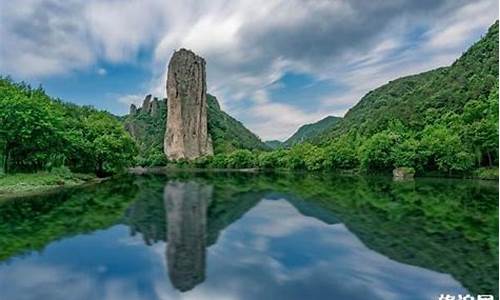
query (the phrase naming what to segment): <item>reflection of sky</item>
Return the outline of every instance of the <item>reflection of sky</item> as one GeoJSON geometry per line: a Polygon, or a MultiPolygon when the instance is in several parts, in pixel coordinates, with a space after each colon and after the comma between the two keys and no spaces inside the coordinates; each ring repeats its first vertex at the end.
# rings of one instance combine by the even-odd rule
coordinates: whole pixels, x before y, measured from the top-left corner
{"type": "Polygon", "coordinates": [[[207,249],[207,264],[206,281],[190,291],[182,294],[175,290],[170,283],[166,272],[165,243],[159,243],[148,247],[143,244],[140,236],[130,237],[127,227],[120,225],[89,235],[82,235],[52,243],[40,254],[14,259],[0,265],[0,299],[17,299],[250,299],[437,299],[437,295],[444,293],[456,294],[467,292],[451,276],[395,262],[367,248],[342,224],[328,225],[311,217],[302,216],[294,207],[284,200],[264,200],[221,233],[217,243],[207,249]]]}

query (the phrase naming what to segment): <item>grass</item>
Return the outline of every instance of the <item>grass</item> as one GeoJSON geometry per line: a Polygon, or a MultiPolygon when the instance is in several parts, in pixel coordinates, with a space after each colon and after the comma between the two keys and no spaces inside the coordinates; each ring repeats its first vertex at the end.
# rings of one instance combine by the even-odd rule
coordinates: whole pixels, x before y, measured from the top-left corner
{"type": "Polygon", "coordinates": [[[26,193],[44,191],[54,188],[64,186],[70,186],[79,185],[96,177],[92,175],[72,173],[68,170],[55,169],[51,172],[23,173],[12,174],[4,175],[0,174],[0,197],[21,193],[26,193]]]}
{"type": "Polygon", "coordinates": [[[490,180],[498,180],[499,176],[499,169],[495,167],[491,167],[493,168],[480,168],[474,171],[473,177],[477,179],[490,180]]]}

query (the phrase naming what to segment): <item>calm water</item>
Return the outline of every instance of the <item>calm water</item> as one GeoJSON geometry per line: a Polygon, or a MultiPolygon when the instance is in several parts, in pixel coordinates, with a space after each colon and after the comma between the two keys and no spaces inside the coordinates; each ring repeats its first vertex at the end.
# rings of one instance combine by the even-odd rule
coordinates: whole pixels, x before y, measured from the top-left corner
{"type": "Polygon", "coordinates": [[[195,174],[179,173],[174,175],[126,177],[89,187],[70,189],[48,195],[0,202],[0,299],[293,299],[438,299],[439,294],[498,294],[498,185],[492,182],[422,179],[411,182],[393,182],[388,178],[335,177],[303,174],[285,175],[202,173],[195,174]]]}

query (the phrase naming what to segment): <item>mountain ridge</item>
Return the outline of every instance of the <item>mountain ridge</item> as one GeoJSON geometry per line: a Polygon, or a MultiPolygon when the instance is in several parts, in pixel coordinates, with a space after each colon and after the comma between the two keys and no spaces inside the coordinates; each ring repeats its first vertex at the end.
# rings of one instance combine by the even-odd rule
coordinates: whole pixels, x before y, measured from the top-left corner
{"type": "Polygon", "coordinates": [[[299,127],[295,133],[283,142],[281,146],[287,148],[311,139],[327,130],[339,122],[343,118],[334,116],[328,116],[316,122],[303,125],[299,127]]]}

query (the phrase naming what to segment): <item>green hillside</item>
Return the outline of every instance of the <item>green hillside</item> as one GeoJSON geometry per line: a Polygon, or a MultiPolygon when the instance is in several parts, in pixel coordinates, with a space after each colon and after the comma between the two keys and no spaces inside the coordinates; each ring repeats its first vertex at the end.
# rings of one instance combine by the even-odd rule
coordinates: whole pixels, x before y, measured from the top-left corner
{"type": "MultiPolygon", "coordinates": [[[[166,122],[167,109],[165,99],[161,100],[155,98],[151,101],[146,99],[141,108],[135,109],[135,107],[131,109],[131,113],[123,118],[124,125],[126,129],[134,138],[139,146],[139,165],[161,165],[165,164],[165,156],[163,153],[163,144],[166,122]]],[[[243,126],[244,125],[220,109],[217,98],[207,93],[208,113],[208,129],[213,141],[214,153],[228,153],[238,149],[269,149],[256,135],[243,126]]]]}
{"type": "Polygon", "coordinates": [[[306,125],[287,141],[297,143],[288,149],[281,148],[271,152],[258,153],[240,152],[225,156],[217,156],[202,164],[214,167],[251,167],[315,170],[353,170],[366,172],[389,173],[395,168],[401,168],[410,174],[427,175],[465,176],[491,179],[498,176],[498,81],[498,20],[480,40],[473,45],[450,66],[394,80],[368,93],[341,119],[318,134],[313,134],[306,125]]]}
{"type": "Polygon", "coordinates": [[[467,105],[484,103],[492,91],[496,89],[495,83],[498,82],[498,22],[491,26],[486,36],[476,43],[449,67],[445,67],[419,74],[397,79],[368,93],[352,108],[346,114],[343,121],[338,124],[334,130],[329,130],[314,141],[320,142],[322,138],[339,136],[350,131],[355,131],[360,134],[368,136],[386,129],[391,121],[399,120],[407,127],[414,130],[423,130],[426,125],[441,121],[446,118],[463,114],[467,105]]]}
{"type": "Polygon", "coordinates": [[[283,143],[283,147],[287,148],[299,143],[300,143],[313,138],[323,133],[327,130],[331,128],[343,118],[332,116],[327,116],[319,121],[311,124],[307,124],[302,126],[289,138],[283,143]]]}
{"type": "Polygon", "coordinates": [[[284,142],[282,142],[278,140],[268,140],[270,141],[265,141],[265,144],[271,149],[277,149],[281,147],[283,143],[284,142]]]}

